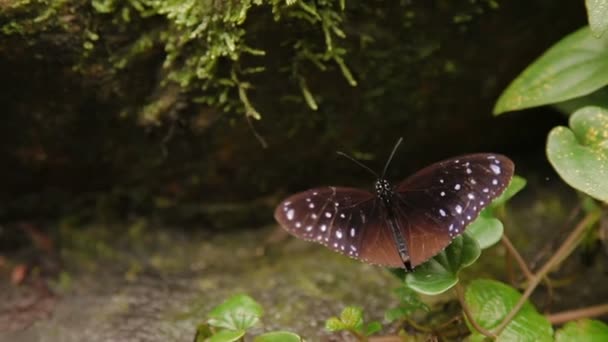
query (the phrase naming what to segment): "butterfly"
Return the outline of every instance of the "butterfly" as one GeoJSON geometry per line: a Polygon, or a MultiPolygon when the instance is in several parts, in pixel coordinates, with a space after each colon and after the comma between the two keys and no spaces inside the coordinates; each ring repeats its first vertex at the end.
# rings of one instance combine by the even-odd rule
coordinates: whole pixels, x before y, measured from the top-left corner
{"type": "Polygon", "coordinates": [[[329,186],[315,188],[294,194],[283,201],[276,207],[274,217],[281,226],[291,234],[302,239],[319,243],[337,252],[361,261],[384,266],[404,268],[409,271],[436,255],[448,246],[455,237],[463,233],[468,225],[473,222],[480,212],[505,190],[514,173],[514,163],[504,155],[489,153],[469,154],[437,162],[420,170],[396,185],[388,181],[384,175],[402,139],[398,140],[380,176],[366,166],[345,154],[340,153],[374,174],[376,178],[374,192],[349,187],[329,186]]]}

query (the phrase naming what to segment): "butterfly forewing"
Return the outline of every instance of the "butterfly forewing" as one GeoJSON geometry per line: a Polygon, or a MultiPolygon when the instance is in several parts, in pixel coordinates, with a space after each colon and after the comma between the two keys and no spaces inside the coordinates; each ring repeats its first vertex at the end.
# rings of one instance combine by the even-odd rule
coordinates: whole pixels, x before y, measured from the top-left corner
{"type": "Polygon", "coordinates": [[[368,237],[364,236],[364,232],[375,232],[380,231],[380,207],[374,195],[368,192],[352,188],[332,187],[322,187],[295,194],[281,203],[275,210],[275,218],[288,232],[302,239],[320,243],[340,253],[356,258],[360,258],[361,244],[368,244],[368,237]]]}
{"type": "Polygon", "coordinates": [[[424,168],[398,185],[395,194],[396,199],[394,204],[396,219],[407,243],[412,265],[415,266],[427,260],[441,251],[458,235],[462,234],[467,225],[472,222],[487,205],[504,191],[513,174],[514,166],[511,160],[504,156],[495,154],[473,154],[443,161],[424,168]]]}

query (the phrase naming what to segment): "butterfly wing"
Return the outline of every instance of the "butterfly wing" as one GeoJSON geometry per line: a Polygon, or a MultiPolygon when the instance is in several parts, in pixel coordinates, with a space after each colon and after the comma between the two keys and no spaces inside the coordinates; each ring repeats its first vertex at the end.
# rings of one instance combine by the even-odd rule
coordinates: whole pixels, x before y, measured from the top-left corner
{"type": "Polygon", "coordinates": [[[337,252],[369,263],[390,266],[398,266],[402,264],[394,244],[392,235],[386,227],[386,215],[381,204],[373,194],[358,189],[341,187],[322,187],[305,191],[291,196],[277,206],[274,216],[281,226],[294,236],[302,239],[319,243],[337,252]]]}
{"type": "Polygon", "coordinates": [[[465,229],[493,199],[499,196],[506,188],[514,172],[514,164],[509,158],[496,154],[472,154],[446,160],[430,165],[411,176],[397,186],[395,194],[394,209],[396,221],[406,241],[412,266],[419,265],[440,252],[450,243],[453,238],[463,233],[465,229]]]}

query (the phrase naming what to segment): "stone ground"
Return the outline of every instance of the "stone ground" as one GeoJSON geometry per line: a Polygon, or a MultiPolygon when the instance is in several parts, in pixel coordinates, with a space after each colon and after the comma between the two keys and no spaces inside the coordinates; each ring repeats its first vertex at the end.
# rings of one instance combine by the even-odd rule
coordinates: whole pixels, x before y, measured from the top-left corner
{"type": "Polygon", "coordinates": [[[395,302],[390,290],[398,285],[398,279],[384,269],[355,262],[312,244],[280,237],[275,227],[222,234],[209,234],[150,227],[135,224],[130,227],[102,226],[88,227],[80,232],[70,232],[73,240],[62,254],[65,269],[51,282],[52,294],[40,285],[32,284],[14,287],[3,277],[0,287],[0,341],[192,341],[197,324],[204,320],[209,309],[235,293],[246,293],[261,303],[265,310],[262,327],[253,331],[288,329],[314,340],[327,339],[323,327],[325,319],[340,312],[346,304],[361,305],[372,318],[381,319],[384,311],[395,302]],[[108,232],[116,234],[112,239],[108,232]]]}
{"type": "MultiPolygon", "coordinates": [[[[369,319],[381,320],[385,310],[396,305],[391,291],[400,281],[385,269],[359,263],[331,252],[320,246],[283,236],[274,224],[265,228],[210,232],[201,227],[191,227],[187,229],[160,227],[142,218],[122,225],[62,223],[52,231],[57,231],[55,251],[62,257],[38,256],[38,271],[33,271],[22,286],[13,286],[10,281],[10,264],[24,255],[4,256],[4,262],[0,262],[0,341],[30,342],[113,341],[193,341],[197,324],[204,321],[208,310],[233,294],[246,293],[261,303],[265,311],[262,324],[252,331],[252,336],[263,331],[286,329],[297,333],[311,341],[342,341],[345,337],[327,334],[323,328],[325,319],[339,313],[345,305],[357,305],[363,307],[369,319]]],[[[574,225],[565,222],[577,196],[563,187],[557,194],[553,188],[530,187],[512,202],[506,214],[506,232],[528,261],[544,258],[551,253],[551,249],[543,249],[549,241],[560,242],[574,225]]],[[[605,251],[595,257],[601,261],[584,267],[579,256],[574,256],[562,267],[566,274],[558,277],[565,286],[556,289],[550,309],[554,311],[608,302],[608,295],[605,251]]],[[[499,246],[485,251],[477,263],[464,274],[465,279],[477,277],[500,277],[504,272],[504,248],[499,246]]],[[[546,303],[541,292],[537,302],[546,303]]]]}

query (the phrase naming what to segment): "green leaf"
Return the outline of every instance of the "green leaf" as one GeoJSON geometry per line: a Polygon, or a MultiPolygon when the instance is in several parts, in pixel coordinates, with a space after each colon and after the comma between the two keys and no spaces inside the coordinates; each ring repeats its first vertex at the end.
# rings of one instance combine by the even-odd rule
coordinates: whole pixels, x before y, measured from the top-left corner
{"type": "Polygon", "coordinates": [[[327,320],[326,319],[325,326],[326,330],[333,332],[339,331],[347,329],[340,319],[336,317],[332,317],[327,320]]]}
{"type": "Polygon", "coordinates": [[[215,327],[225,328],[231,330],[246,330],[256,324],[259,320],[263,312],[262,307],[257,302],[247,295],[240,294],[232,297],[213,309],[210,313],[209,316],[208,324],[215,327]]]}
{"type": "Polygon", "coordinates": [[[213,333],[210,327],[207,323],[204,323],[197,326],[197,329],[195,337],[195,342],[204,342],[210,337],[214,334],[213,333]]]}
{"type": "Polygon", "coordinates": [[[429,312],[428,306],[423,302],[421,301],[419,296],[414,290],[410,288],[404,283],[403,284],[394,290],[399,299],[399,306],[396,308],[390,309],[385,312],[385,319],[390,322],[406,318],[416,311],[421,310],[429,312]]]}
{"type": "Polygon", "coordinates": [[[347,306],[341,313],[340,318],[332,317],[326,321],[326,325],[325,326],[327,330],[334,332],[343,330],[347,330],[361,332],[363,327],[363,311],[361,308],[353,306],[347,306]]]}
{"type": "Polygon", "coordinates": [[[480,246],[476,240],[466,233],[455,238],[449,246],[442,252],[425,263],[419,266],[412,272],[407,274],[405,281],[408,286],[417,292],[430,295],[434,295],[442,293],[448,290],[458,282],[458,272],[462,269],[472,264],[479,256],[481,252],[480,246]]]}
{"type": "Polygon", "coordinates": [[[503,205],[510,199],[523,189],[526,185],[527,181],[522,177],[515,175],[511,180],[508,186],[505,190],[500,196],[493,200],[489,207],[491,208],[495,208],[503,205]]]}
{"type": "Polygon", "coordinates": [[[561,102],[553,104],[552,107],[553,107],[562,113],[568,116],[572,113],[581,108],[587,106],[596,106],[608,108],[608,87],[602,87],[596,91],[584,96],[561,102]]]}
{"type": "Polygon", "coordinates": [[[478,218],[477,218],[466,228],[466,232],[472,237],[476,239],[479,244],[481,249],[485,249],[495,244],[501,239],[504,229],[502,222],[494,217],[493,213],[497,207],[499,207],[503,205],[510,199],[525,187],[526,183],[525,179],[519,176],[515,175],[505,190],[500,196],[493,200],[491,204],[481,212],[478,218]]]}
{"type": "Polygon", "coordinates": [[[493,113],[497,115],[504,112],[559,102],[586,95],[608,84],[608,35],[600,39],[594,37],[588,27],[584,27],[562,39],[529,66],[510,84],[497,101],[493,113]]]}
{"type": "Polygon", "coordinates": [[[585,3],[587,9],[588,21],[594,36],[600,38],[608,29],[608,0],[586,0],[585,3]]]}
{"type": "Polygon", "coordinates": [[[369,336],[381,330],[382,329],[382,325],[380,322],[374,321],[368,324],[365,330],[365,335],[368,336],[369,336]]]}
{"type": "Polygon", "coordinates": [[[590,320],[586,319],[567,323],[555,333],[555,342],[568,342],[572,341],[583,342],[595,342],[608,341],[608,325],[602,322],[595,320],[590,320]]]}
{"type": "MultiPolygon", "coordinates": [[[[521,296],[519,292],[505,284],[492,280],[480,279],[472,282],[467,288],[465,295],[465,301],[475,321],[484,328],[491,331],[496,328],[515,305],[521,296]]],[[[518,313],[497,338],[496,341],[552,341],[553,330],[551,325],[545,317],[537,312],[535,308],[527,301],[518,313]]],[[[470,326],[472,333],[469,341],[483,341],[485,336],[477,332],[470,326]]]]}
{"type": "Polygon", "coordinates": [[[342,312],[340,316],[341,321],[347,329],[359,330],[363,324],[363,312],[361,308],[352,306],[347,306],[342,312]]]}
{"type": "Polygon", "coordinates": [[[496,218],[492,216],[489,208],[485,208],[480,214],[479,217],[466,228],[466,233],[477,241],[481,249],[485,249],[500,241],[504,230],[502,222],[496,218]]]}
{"type": "Polygon", "coordinates": [[[260,335],[254,338],[253,342],[301,342],[302,340],[300,336],[291,332],[283,331],[274,331],[276,332],[271,332],[260,335]]]}
{"type": "Polygon", "coordinates": [[[219,332],[213,335],[208,339],[204,342],[232,342],[237,341],[245,335],[245,331],[243,330],[220,330],[219,332]]]}
{"type": "Polygon", "coordinates": [[[553,129],[549,135],[547,145],[547,155],[550,162],[564,181],[576,189],[604,202],[608,202],[608,110],[598,107],[585,107],[574,113],[570,119],[570,129],[561,126],[553,129]]]}

